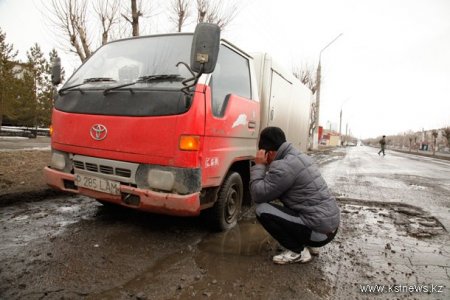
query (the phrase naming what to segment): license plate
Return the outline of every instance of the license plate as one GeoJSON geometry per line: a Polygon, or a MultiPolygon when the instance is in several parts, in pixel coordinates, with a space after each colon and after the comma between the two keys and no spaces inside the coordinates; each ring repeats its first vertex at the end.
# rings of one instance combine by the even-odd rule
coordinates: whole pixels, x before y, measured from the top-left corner
{"type": "Polygon", "coordinates": [[[115,181],[108,180],[92,176],[88,176],[79,174],[75,174],[75,179],[74,181],[76,186],[90,189],[98,191],[105,193],[116,195],[120,195],[120,183],[115,181]]]}

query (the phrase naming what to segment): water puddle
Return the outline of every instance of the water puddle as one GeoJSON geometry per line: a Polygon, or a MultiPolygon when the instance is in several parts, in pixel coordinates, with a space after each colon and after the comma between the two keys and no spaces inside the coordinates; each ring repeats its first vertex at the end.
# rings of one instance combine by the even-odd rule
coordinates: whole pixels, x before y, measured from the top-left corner
{"type": "Polygon", "coordinates": [[[89,217],[96,211],[96,206],[91,204],[92,200],[82,200],[75,198],[64,200],[70,204],[62,206],[58,199],[46,202],[35,202],[25,203],[19,206],[10,206],[2,209],[2,213],[4,217],[0,222],[0,226],[4,229],[0,234],[0,240],[2,240],[2,246],[0,250],[5,249],[13,249],[16,247],[22,247],[35,240],[47,239],[63,233],[69,225],[79,222],[80,216],[89,217]]]}
{"type": "Polygon", "coordinates": [[[71,206],[62,206],[57,208],[57,212],[62,213],[75,213],[80,211],[81,209],[80,205],[73,205],[71,206]]]}
{"type": "Polygon", "coordinates": [[[11,219],[11,221],[23,221],[29,219],[29,216],[27,215],[20,215],[22,216],[18,216],[11,219]]]}
{"type": "Polygon", "coordinates": [[[252,221],[245,221],[240,223],[232,229],[228,231],[209,235],[198,245],[200,251],[216,254],[234,255],[243,256],[249,256],[262,253],[269,247],[273,240],[260,224],[254,220],[252,221]]]}
{"type": "Polygon", "coordinates": [[[414,184],[410,184],[410,188],[414,190],[426,190],[426,187],[414,184]]]}

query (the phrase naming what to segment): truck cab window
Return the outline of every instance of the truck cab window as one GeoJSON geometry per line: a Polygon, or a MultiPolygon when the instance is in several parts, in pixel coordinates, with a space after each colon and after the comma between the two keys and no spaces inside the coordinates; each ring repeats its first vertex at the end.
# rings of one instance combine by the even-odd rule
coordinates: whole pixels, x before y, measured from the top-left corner
{"type": "Polygon", "coordinates": [[[214,116],[222,117],[226,103],[227,95],[232,94],[246,98],[251,99],[251,91],[249,65],[248,59],[237,53],[224,45],[221,45],[218,58],[217,64],[212,76],[210,83],[212,94],[212,108],[214,116]]]}

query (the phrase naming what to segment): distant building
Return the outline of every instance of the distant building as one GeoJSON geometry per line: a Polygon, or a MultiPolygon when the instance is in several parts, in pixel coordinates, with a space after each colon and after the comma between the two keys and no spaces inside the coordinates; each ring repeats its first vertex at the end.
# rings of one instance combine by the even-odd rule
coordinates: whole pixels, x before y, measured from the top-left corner
{"type": "Polygon", "coordinates": [[[416,135],[421,137],[420,138],[420,139],[417,146],[419,150],[427,150],[431,151],[433,149],[434,143],[433,131],[436,131],[438,134],[436,138],[436,150],[438,151],[443,150],[447,148],[448,149],[449,147],[447,139],[444,134],[444,131],[441,129],[436,129],[434,130],[422,130],[422,132],[417,132],[416,135]]]}
{"type": "Polygon", "coordinates": [[[339,146],[340,142],[340,137],[339,133],[336,132],[331,130],[324,129],[321,141],[321,145],[330,146],[339,146]]]}

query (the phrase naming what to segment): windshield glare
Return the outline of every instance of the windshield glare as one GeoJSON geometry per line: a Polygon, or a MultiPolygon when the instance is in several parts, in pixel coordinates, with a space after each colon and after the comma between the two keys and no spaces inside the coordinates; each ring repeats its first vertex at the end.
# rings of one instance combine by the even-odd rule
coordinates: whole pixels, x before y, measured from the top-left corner
{"type": "MultiPolygon", "coordinates": [[[[192,35],[166,35],[162,36],[145,37],[114,42],[106,45],[98,49],[91,58],[88,59],[66,83],[63,88],[83,83],[93,78],[107,78],[112,80],[103,80],[87,83],[83,88],[104,88],[127,83],[133,82],[144,76],[159,75],[178,75],[182,78],[191,77],[187,71],[183,66],[175,67],[179,61],[186,62],[190,62],[190,49],[192,41],[192,35]]],[[[171,80],[154,81],[138,83],[136,87],[149,85],[161,87],[173,87],[182,85],[179,80],[171,80]]]]}

